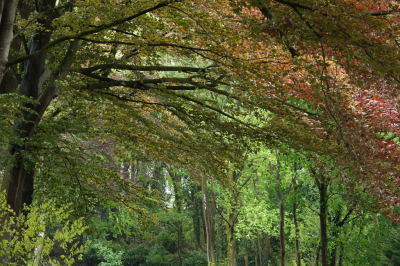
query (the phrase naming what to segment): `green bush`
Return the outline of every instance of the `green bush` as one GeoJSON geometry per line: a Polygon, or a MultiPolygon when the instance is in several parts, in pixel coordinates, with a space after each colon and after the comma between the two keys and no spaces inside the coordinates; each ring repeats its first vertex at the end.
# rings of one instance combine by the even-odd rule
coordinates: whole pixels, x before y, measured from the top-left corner
{"type": "Polygon", "coordinates": [[[98,252],[98,251],[97,247],[90,245],[87,251],[83,253],[83,255],[82,260],[80,264],[83,266],[96,266],[105,261],[103,257],[98,252]]]}
{"type": "Polygon", "coordinates": [[[152,247],[151,248],[146,260],[146,266],[169,266],[171,265],[170,262],[169,254],[165,248],[161,245],[156,245],[152,247]]]}
{"type": "Polygon", "coordinates": [[[104,240],[98,240],[93,242],[89,245],[89,249],[83,254],[82,265],[87,266],[95,266],[99,265],[104,266],[122,266],[121,260],[123,253],[121,246],[112,242],[104,240]]]}
{"type": "Polygon", "coordinates": [[[183,265],[186,266],[206,266],[208,265],[207,256],[204,252],[195,250],[185,250],[184,253],[186,254],[183,259],[183,265]]]}
{"type": "Polygon", "coordinates": [[[144,244],[142,244],[136,247],[137,248],[130,249],[124,252],[121,259],[123,265],[126,266],[142,266],[146,265],[146,259],[150,252],[150,249],[144,244]]]}
{"type": "Polygon", "coordinates": [[[172,234],[168,234],[167,232],[161,232],[157,237],[158,239],[166,250],[170,253],[174,253],[177,252],[177,241],[176,237],[172,234]]]}

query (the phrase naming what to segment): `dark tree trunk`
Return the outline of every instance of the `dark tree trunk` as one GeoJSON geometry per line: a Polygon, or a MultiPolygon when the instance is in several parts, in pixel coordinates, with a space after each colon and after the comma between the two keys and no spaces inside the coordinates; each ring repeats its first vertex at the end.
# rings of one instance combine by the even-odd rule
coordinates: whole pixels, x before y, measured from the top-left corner
{"type": "Polygon", "coordinates": [[[269,264],[270,255],[269,257],[270,251],[270,239],[269,235],[263,232],[264,245],[263,246],[264,262],[265,265],[263,266],[268,266],[269,264]]]}
{"type": "MultiPolygon", "coordinates": [[[[180,174],[175,172],[168,166],[167,167],[168,172],[172,179],[173,183],[174,192],[175,198],[175,203],[176,213],[181,214],[183,209],[182,190],[182,178],[180,174]]],[[[179,220],[175,222],[175,226],[177,231],[177,244],[179,259],[179,265],[181,266],[183,262],[181,256],[181,252],[183,237],[182,222],[179,220]]]]}
{"type": "Polygon", "coordinates": [[[315,265],[318,266],[319,266],[320,253],[321,249],[321,245],[319,244],[317,248],[316,255],[316,260],[315,265]]]}
{"type": "Polygon", "coordinates": [[[298,170],[297,163],[295,163],[294,166],[295,173],[292,180],[293,188],[295,199],[295,201],[293,205],[293,217],[295,229],[295,240],[296,258],[296,262],[297,266],[301,266],[301,258],[299,240],[299,232],[297,216],[297,189],[298,189],[296,181],[296,171],[298,170]]]}
{"type": "MultiPolygon", "coordinates": [[[[257,245],[259,264],[261,266],[263,266],[263,252],[261,248],[261,240],[260,233],[257,229],[257,245]]],[[[260,193],[259,195],[258,180],[257,169],[255,168],[253,168],[254,177],[253,181],[254,187],[254,189],[256,193],[256,198],[259,203],[261,202],[260,193]]],[[[268,261],[268,255],[264,254],[265,256],[264,257],[266,261],[268,261]]],[[[263,237],[265,234],[266,233],[263,233],[263,237]]],[[[257,258],[256,260],[256,265],[257,263],[257,258]]],[[[265,262],[267,263],[269,262],[265,262]]]]}
{"type": "MultiPolygon", "coordinates": [[[[340,207],[331,218],[332,230],[331,236],[331,240],[329,241],[335,242],[332,249],[330,253],[330,266],[335,266],[337,258],[338,248],[343,248],[343,244],[342,242],[338,243],[337,239],[338,239],[341,229],[348,221],[354,209],[352,207],[348,210],[346,215],[344,216],[342,220],[341,219],[342,212],[342,208],[340,207]]],[[[342,250],[339,250],[340,254],[339,255],[339,261],[341,261],[342,250]]]]}
{"type": "MultiPolygon", "coordinates": [[[[79,42],[76,40],[71,42],[68,50],[55,73],[53,74],[45,68],[46,58],[46,53],[41,54],[28,60],[24,63],[24,73],[20,84],[19,95],[30,97],[38,101],[34,104],[29,104],[24,106],[31,109],[35,112],[30,112],[26,111],[22,114],[25,121],[16,120],[14,126],[18,133],[22,143],[9,143],[8,155],[14,159],[14,165],[7,168],[5,176],[2,183],[2,190],[7,192],[7,202],[17,217],[20,215],[23,204],[31,205],[34,188],[34,164],[30,161],[27,155],[35,148],[29,145],[21,144],[32,138],[43,115],[56,93],[57,89],[55,83],[57,79],[63,78],[70,66],[78,48],[79,42]],[[50,77],[46,90],[42,90],[43,82],[50,77]]],[[[43,18],[39,18],[38,22],[43,25],[44,29],[35,31],[27,48],[29,53],[33,53],[39,50],[48,44],[53,30],[51,23],[57,14],[54,12],[47,12],[43,18]]],[[[56,0],[43,0],[36,3],[37,11],[41,12],[54,7],[56,0]]],[[[0,73],[1,93],[14,89],[7,86],[10,84],[4,84],[4,73],[0,73]]],[[[0,29],[0,50],[2,49],[3,33],[3,29],[0,29]]],[[[10,219],[7,214],[2,222],[2,225],[10,219]]],[[[8,5],[16,1],[11,0],[4,2],[8,5]]],[[[0,240],[9,238],[7,236],[1,236],[0,240]]],[[[0,58],[0,65],[3,63],[0,58]]],[[[13,86],[13,82],[9,83],[13,86]]],[[[2,72],[1,65],[0,72],[2,72]]]]}
{"type": "Polygon", "coordinates": [[[227,266],[236,266],[237,264],[237,240],[235,234],[235,225],[234,225],[236,217],[236,213],[229,211],[228,210],[228,214],[227,219],[229,223],[230,224],[227,224],[227,252],[227,266]]]}
{"type": "Polygon", "coordinates": [[[322,266],[326,266],[328,265],[327,258],[327,247],[328,243],[327,234],[327,185],[326,185],[324,180],[317,180],[318,184],[318,187],[320,195],[320,222],[321,252],[321,262],[322,266]]]}
{"type": "Polygon", "coordinates": [[[0,0],[0,37],[1,35],[0,42],[0,83],[1,83],[6,72],[6,65],[8,61],[9,52],[13,37],[13,32],[14,22],[16,14],[17,4],[18,0],[0,0]]]}
{"type": "Polygon", "coordinates": [[[259,258],[259,265],[261,266],[263,265],[262,260],[262,254],[261,245],[260,234],[258,230],[257,231],[257,247],[259,258]]]}
{"type": "Polygon", "coordinates": [[[344,245],[342,242],[340,245],[340,253],[338,261],[338,266],[343,266],[343,259],[344,245]]]}
{"type": "Polygon", "coordinates": [[[200,187],[196,184],[193,184],[191,188],[191,200],[193,204],[192,206],[193,210],[192,220],[193,222],[193,227],[195,243],[196,249],[199,250],[201,246],[201,239],[200,241],[201,233],[201,202],[198,193],[200,191],[200,187]]]}
{"type": "Polygon", "coordinates": [[[249,262],[248,255],[247,253],[243,255],[244,257],[245,262],[245,266],[249,266],[249,262]]]}
{"type": "Polygon", "coordinates": [[[280,264],[281,266],[285,266],[285,257],[286,253],[285,240],[285,236],[284,229],[285,225],[284,206],[283,198],[281,193],[280,184],[280,162],[278,156],[277,157],[277,164],[278,165],[274,166],[270,164],[271,173],[275,172],[277,188],[276,191],[279,205],[280,223],[279,221],[280,239],[280,264]]]}
{"type": "Polygon", "coordinates": [[[214,216],[215,212],[213,208],[214,207],[216,206],[210,202],[206,179],[203,176],[202,180],[203,204],[204,215],[204,219],[206,235],[207,254],[208,262],[209,264],[213,263],[214,264],[216,263],[215,248],[215,239],[214,216]]]}
{"type": "MultiPolygon", "coordinates": [[[[230,197],[230,203],[227,209],[226,229],[227,235],[227,266],[237,266],[237,241],[235,233],[236,224],[238,215],[238,211],[237,206],[238,204],[237,199],[239,195],[235,194],[230,197]]],[[[237,183],[239,176],[238,172],[233,171],[231,178],[232,183],[237,183]]]]}
{"type": "MultiPolygon", "coordinates": [[[[269,260],[270,240],[268,235],[264,232],[263,231],[260,237],[260,232],[257,232],[257,235],[259,243],[258,249],[259,255],[258,257],[260,266],[268,266],[269,260]],[[263,243],[263,248],[260,247],[261,243],[263,243]]],[[[256,198],[258,202],[261,202],[261,199],[259,191],[257,169],[253,168],[254,177],[253,181],[256,194],[256,198]]],[[[256,259],[256,265],[257,263],[257,257],[256,259]]]]}

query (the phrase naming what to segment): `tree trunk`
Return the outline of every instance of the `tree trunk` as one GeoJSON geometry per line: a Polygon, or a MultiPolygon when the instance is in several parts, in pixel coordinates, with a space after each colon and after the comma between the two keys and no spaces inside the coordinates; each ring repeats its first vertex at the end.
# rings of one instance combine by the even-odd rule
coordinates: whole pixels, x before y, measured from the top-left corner
{"type": "MultiPolygon", "coordinates": [[[[227,214],[226,229],[227,235],[227,266],[236,266],[237,264],[237,240],[235,234],[235,228],[237,220],[238,213],[237,206],[237,199],[238,195],[232,195],[230,199],[230,203],[228,207],[227,208],[227,214]]],[[[232,183],[236,183],[239,177],[239,174],[235,171],[233,171],[231,178],[232,183]]]]}
{"type": "MultiPolygon", "coordinates": [[[[264,247],[262,250],[261,247],[260,233],[257,229],[257,236],[259,260],[259,265],[262,266],[264,265],[263,261],[263,257],[264,257],[265,265],[268,265],[268,259],[269,243],[269,239],[266,233],[262,232],[262,238],[264,239],[265,245],[264,243],[264,247]]],[[[258,184],[258,180],[257,169],[253,167],[254,179],[253,178],[254,189],[256,194],[256,198],[259,203],[261,202],[261,201],[258,184]]],[[[256,265],[257,263],[257,258],[256,260],[256,265]]]]}
{"type": "Polygon", "coordinates": [[[263,250],[265,266],[268,266],[269,264],[270,245],[270,239],[268,234],[263,232],[263,236],[264,242],[263,250]]]}
{"type": "Polygon", "coordinates": [[[295,163],[294,166],[295,173],[292,180],[293,185],[293,189],[295,198],[295,201],[293,205],[293,217],[295,229],[295,240],[296,258],[296,262],[297,266],[301,266],[301,257],[299,243],[299,232],[297,216],[297,190],[298,188],[296,182],[296,172],[298,168],[297,165],[297,163],[295,163]]]}
{"type": "Polygon", "coordinates": [[[200,224],[201,216],[201,202],[199,196],[198,198],[199,187],[196,183],[191,186],[191,199],[193,203],[193,213],[192,217],[193,225],[193,229],[195,242],[196,250],[200,250],[201,244],[201,239],[200,241],[201,235],[201,228],[200,224]]]}
{"type": "MultiPolygon", "coordinates": [[[[75,40],[70,43],[70,46],[64,58],[60,64],[57,70],[52,76],[44,92],[41,91],[44,80],[48,78],[49,72],[44,68],[46,52],[25,62],[24,75],[22,79],[19,91],[20,95],[31,97],[37,100],[37,104],[24,106],[32,109],[37,113],[26,112],[23,114],[25,122],[14,121],[15,128],[19,132],[19,137],[22,143],[32,138],[43,115],[56,93],[57,89],[55,83],[58,78],[62,78],[66,73],[70,66],[78,48],[79,44],[79,40],[75,40]]],[[[7,191],[7,202],[17,217],[21,214],[21,210],[24,203],[28,205],[32,202],[33,191],[34,165],[22,154],[29,154],[33,147],[23,144],[9,143],[9,156],[14,158],[15,162],[14,166],[8,168],[2,184],[2,191],[7,191]]],[[[49,12],[47,17],[39,21],[44,25],[46,30],[40,31],[36,31],[28,47],[30,54],[38,50],[49,42],[52,31],[51,22],[53,18],[53,14],[49,12]]],[[[47,1],[42,1],[38,11],[43,11],[40,7],[53,8],[56,0],[49,0],[47,1]]],[[[1,221],[3,224],[9,221],[9,216],[5,215],[5,220],[1,221]]],[[[1,236],[0,241],[4,240],[9,241],[8,236],[1,236]]],[[[4,257],[3,261],[9,260],[4,257]]]]}
{"type": "Polygon", "coordinates": [[[319,261],[320,255],[321,245],[319,244],[317,248],[316,255],[316,260],[315,265],[318,266],[319,266],[319,261]]]}
{"type": "Polygon", "coordinates": [[[321,262],[322,266],[326,266],[328,265],[327,258],[327,247],[328,243],[327,234],[327,186],[324,181],[325,180],[316,180],[317,184],[318,182],[318,187],[320,195],[320,222],[321,252],[321,262]]]}
{"type": "MultiPolygon", "coordinates": [[[[333,247],[329,253],[329,264],[330,266],[334,266],[336,265],[337,253],[337,243],[334,243],[333,246],[333,247]]],[[[334,224],[333,225],[332,232],[330,241],[333,242],[337,239],[338,235],[338,228],[334,228],[337,226],[334,224]]]]}
{"type": "Polygon", "coordinates": [[[213,221],[214,217],[214,211],[213,211],[211,206],[212,204],[210,203],[208,191],[207,184],[205,177],[202,177],[203,206],[204,214],[204,218],[206,233],[207,255],[208,263],[209,265],[214,264],[216,264],[215,250],[214,239],[214,225],[213,221]]]}
{"type": "Polygon", "coordinates": [[[249,262],[248,255],[247,253],[244,254],[245,266],[249,266],[249,262]]]}
{"type": "Polygon", "coordinates": [[[8,61],[9,54],[10,48],[13,38],[13,30],[16,13],[17,5],[18,0],[0,0],[0,37],[1,35],[0,42],[0,83],[1,83],[6,72],[6,65],[8,61]]]}
{"type": "Polygon", "coordinates": [[[297,218],[297,214],[296,210],[297,206],[296,202],[293,206],[293,215],[295,230],[295,240],[296,258],[296,262],[297,266],[301,266],[301,257],[299,245],[299,231],[297,218]]]}
{"type": "Polygon", "coordinates": [[[228,219],[229,224],[227,224],[227,266],[236,266],[237,264],[237,258],[236,260],[237,254],[237,241],[235,235],[235,225],[234,225],[236,217],[236,213],[232,213],[234,212],[228,210],[228,219]]]}
{"type": "Polygon", "coordinates": [[[277,158],[277,163],[276,167],[272,166],[272,164],[270,164],[270,169],[273,174],[273,170],[277,170],[275,174],[276,178],[277,187],[276,191],[279,204],[280,222],[279,221],[280,239],[280,264],[281,266],[285,266],[285,257],[286,253],[285,246],[285,237],[284,228],[285,224],[284,209],[284,204],[281,192],[280,185],[280,163],[278,155],[277,158]]]}
{"type": "MultiPolygon", "coordinates": [[[[338,244],[338,238],[342,227],[348,222],[350,217],[353,212],[353,207],[352,207],[348,210],[346,215],[344,216],[342,220],[340,220],[342,215],[342,207],[339,207],[331,218],[332,232],[330,241],[334,242],[333,247],[330,253],[330,266],[335,266],[338,255],[338,247],[342,249],[343,243],[340,241],[338,244]]],[[[340,261],[340,257],[342,253],[339,253],[339,259],[340,261]]],[[[339,252],[341,252],[340,249],[339,252]]]]}
{"type": "MultiPolygon", "coordinates": [[[[255,262],[255,266],[258,266],[258,257],[256,252],[254,258],[255,262]]],[[[255,240],[253,240],[253,244],[255,252],[257,249],[257,245],[255,240]]]]}
{"type": "Polygon", "coordinates": [[[224,226],[223,221],[220,220],[218,224],[218,239],[219,241],[218,256],[221,260],[224,256],[223,253],[224,249],[223,244],[224,241],[222,240],[224,239],[223,232],[225,231],[225,227],[224,226]]]}
{"type": "Polygon", "coordinates": [[[257,231],[257,247],[259,258],[259,265],[261,266],[263,265],[262,260],[262,253],[260,239],[260,234],[258,230],[257,231]]]}
{"type": "Polygon", "coordinates": [[[343,266],[343,257],[344,249],[344,245],[342,242],[340,245],[340,253],[338,261],[338,266],[343,266]]]}
{"type": "MultiPolygon", "coordinates": [[[[177,214],[181,214],[183,209],[182,192],[182,183],[181,185],[182,180],[181,176],[168,166],[167,165],[167,170],[173,182],[173,184],[175,200],[174,201],[177,214]]],[[[177,244],[179,259],[179,265],[181,266],[182,264],[181,249],[183,237],[182,223],[179,216],[179,220],[175,222],[175,226],[177,231],[177,244]]]]}

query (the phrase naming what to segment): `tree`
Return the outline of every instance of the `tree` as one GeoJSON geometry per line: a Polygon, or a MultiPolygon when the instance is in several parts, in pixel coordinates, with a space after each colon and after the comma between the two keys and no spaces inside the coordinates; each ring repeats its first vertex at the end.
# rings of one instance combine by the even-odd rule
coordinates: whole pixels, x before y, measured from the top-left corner
{"type": "MultiPolygon", "coordinates": [[[[1,93],[15,93],[23,97],[33,98],[34,102],[18,102],[25,107],[21,118],[17,117],[12,122],[18,139],[14,140],[9,136],[4,139],[9,142],[8,157],[12,159],[2,184],[8,195],[8,203],[18,217],[24,203],[29,205],[32,200],[34,169],[42,155],[43,147],[40,143],[49,135],[38,136],[65,120],[71,123],[75,114],[70,113],[91,102],[99,104],[106,116],[94,116],[81,110],[79,119],[91,117],[85,121],[92,126],[101,119],[106,128],[103,133],[111,128],[106,124],[112,120],[122,126],[129,124],[124,115],[132,115],[132,111],[141,106],[149,106],[147,111],[142,107],[141,118],[135,121],[148,130],[155,133],[152,140],[148,137],[146,145],[151,148],[150,142],[157,146],[161,142],[170,147],[175,144],[177,155],[187,148],[193,153],[195,146],[200,139],[195,140],[184,124],[177,121],[173,129],[170,121],[165,121],[178,112],[190,116],[189,112],[184,112],[183,105],[188,101],[197,102],[184,95],[178,94],[175,90],[192,90],[193,86],[180,86],[179,83],[190,81],[190,77],[170,77],[150,78],[152,75],[129,74],[128,77],[137,81],[123,80],[124,73],[118,74],[116,70],[137,71],[174,71],[205,72],[206,68],[190,67],[158,66],[161,53],[167,54],[169,49],[153,49],[152,43],[132,43],[131,38],[137,34],[128,28],[136,25],[126,25],[138,18],[138,24],[155,23],[155,28],[147,28],[156,38],[165,38],[163,31],[167,31],[172,24],[160,22],[162,17],[168,20],[169,13],[156,13],[152,16],[145,15],[168,6],[174,2],[150,3],[146,1],[138,5],[113,1],[108,3],[102,2],[97,6],[85,1],[47,1],[37,1],[36,5],[20,1],[16,13],[17,1],[2,2],[2,31],[2,40],[7,42],[2,50],[5,54],[1,64],[8,69],[1,74],[2,80],[1,93]],[[158,136],[161,132],[156,130],[166,125],[176,132],[162,138],[158,136]],[[141,51],[141,56],[139,60],[131,58],[138,53],[132,46],[137,47],[143,45],[148,46],[141,51]],[[11,45],[7,40],[14,26],[18,29],[11,45]],[[122,90],[107,89],[118,85],[132,88],[130,92],[122,90]],[[98,58],[90,57],[94,53],[101,53],[103,49],[111,49],[107,56],[100,54],[98,58]],[[111,117],[109,111],[120,111],[119,118],[111,117]],[[128,14],[117,13],[115,8],[123,8],[128,14]],[[6,24],[18,15],[15,25],[6,24]],[[86,16],[90,14],[99,14],[89,21],[86,16]],[[103,36],[96,34],[101,32],[114,35],[103,36]],[[167,102],[168,97],[174,97],[175,101],[167,102]],[[187,143],[187,139],[192,139],[192,147],[187,143]],[[139,61],[146,61],[150,65],[145,66],[139,61]],[[131,41],[124,46],[124,38],[131,41]],[[120,41],[123,49],[117,48],[120,41]],[[147,113],[154,107],[153,114],[147,113]],[[78,67],[87,64],[91,67],[78,67]],[[21,51],[26,53],[20,56],[21,51]],[[120,33],[126,37],[121,38],[120,33]],[[157,123],[163,124],[157,127],[157,123]]],[[[65,124],[57,133],[60,141],[65,133],[74,130],[65,124]]],[[[130,129],[125,127],[112,131],[114,138],[130,129]]],[[[166,150],[162,147],[153,146],[162,154],[152,156],[166,156],[166,150]]],[[[177,160],[187,161],[190,156],[175,156],[177,160]]],[[[166,44],[160,43],[155,47],[162,47],[166,44]]],[[[147,151],[147,155],[153,151],[147,151]]],[[[89,132],[78,132],[85,134],[89,132]]]]}
{"type": "Polygon", "coordinates": [[[352,193],[366,189],[373,199],[363,201],[368,208],[384,207],[386,214],[396,217],[391,206],[397,204],[399,151],[394,140],[398,135],[397,86],[398,49],[397,42],[398,5],[390,1],[369,1],[363,5],[346,1],[332,3],[273,1],[238,1],[212,0],[192,2],[168,1],[39,0],[33,3],[24,0],[0,1],[0,86],[2,118],[6,119],[5,137],[1,137],[2,144],[7,146],[7,155],[2,157],[2,168],[6,168],[1,189],[7,191],[7,201],[17,217],[21,212],[21,206],[32,202],[33,192],[67,198],[73,197],[79,205],[90,211],[97,202],[99,191],[107,192],[110,198],[123,200],[122,195],[139,202],[144,191],[127,180],[121,181],[115,165],[115,157],[131,152],[143,159],[153,159],[178,167],[186,167],[190,173],[227,179],[227,165],[241,159],[233,156],[248,148],[248,139],[262,142],[269,147],[290,147],[300,152],[310,151],[310,157],[329,156],[342,171],[337,174],[352,193]],[[100,154],[84,147],[90,139],[96,148],[109,141],[109,150],[100,154]],[[92,171],[85,171],[85,161],[90,162],[92,171]],[[57,188],[64,193],[56,193],[50,184],[57,184],[57,188]],[[10,95],[10,102],[4,102],[4,97],[10,95]],[[114,193],[122,188],[127,193],[114,193]]]}
{"type": "MultiPolygon", "coordinates": [[[[294,59],[289,61],[303,71],[290,71],[275,97],[283,98],[289,103],[301,107],[307,106],[308,112],[303,112],[304,118],[313,124],[313,131],[325,140],[323,145],[333,144],[331,153],[335,158],[335,164],[346,171],[341,177],[349,188],[362,187],[368,190],[377,203],[389,206],[391,201],[396,201],[396,189],[398,180],[394,177],[397,170],[391,167],[399,159],[397,145],[393,140],[398,134],[397,120],[393,117],[398,114],[396,91],[398,78],[393,71],[398,63],[398,32],[395,26],[398,22],[398,3],[391,1],[368,1],[363,4],[343,1],[325,4],[309,1],[294,2],[290,1],[250,1],[247,7],[249,11],[257,12],[262,17],[257,25],[262,28],[260,38],[274,36],[274,40],[283,44],[294,59]],[[385,189],[384,180],[390,180],[390,186],[385,189]]],[[[391,210],[385,208],[386,213],[390,214],[391,210]]]]}

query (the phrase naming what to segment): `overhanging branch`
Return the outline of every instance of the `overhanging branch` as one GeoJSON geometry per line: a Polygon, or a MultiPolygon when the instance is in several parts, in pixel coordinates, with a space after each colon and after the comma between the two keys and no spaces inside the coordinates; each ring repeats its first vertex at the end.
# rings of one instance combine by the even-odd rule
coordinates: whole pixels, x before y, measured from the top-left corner
{"type": "Polygon", "coordinates": [[[167,71],[190,72],[205,72],[204,68],[191,67],[177,66],[140,66],[121,64],[101,64],[99,65],[98,65],[86,68],[76,68],[72,69],[72,71],[84,74],[99,70],[112,69],[124,70],[141,71],[167,71]]]}
{"type": "Polygon", "coordinates": [[[23,62],[44,53],[49,49],[53,47],[58,44],[68,40],[78,39],[85,36],[97,33],[102,31],[119,25],[134,19],[151,12],[166,6],[177,1],[165,1],[154,6],[137,13],[136,14],[122,19],[116,20],[112,22],[98,27],[92,30],[84,31],[80,33],[62,37],[51,42],[44,46],[40,50],[27,56],[22,57],[7,63],[6,68],[18,63],[23,62]]]}

